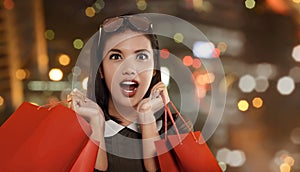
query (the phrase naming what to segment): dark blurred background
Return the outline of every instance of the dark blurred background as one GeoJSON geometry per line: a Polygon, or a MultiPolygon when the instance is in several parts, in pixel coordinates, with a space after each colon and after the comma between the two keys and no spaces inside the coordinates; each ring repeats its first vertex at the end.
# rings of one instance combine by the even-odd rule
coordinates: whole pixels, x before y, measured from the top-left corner
{"type": "MultiPolygon", "coordinates": [[[[179,0],[78,0],[74,1],[66,0],[0,0],[0,125],[4,122],[23,101],[27,101],[40,105],[51,103],[66,99],[66,95],[72,87],[72,71],[81,70],[73,68],[82,47],[86,42],[98,29],[101,22],[108,17],[129,13],[162,13],[172,15],[190,22],[202,31],[215,48],[213,58],[219,58],[223,64],[225,75],[220,82],[226,88],[227,94],[226,105],[222,120],[213,136],[208,142],[212,151],[216,157],[224,171],[235,172],[295,172],[300,171],[300,41],[300,0],[179,0]]],[[[198,58],[182,47],[176,46],[185,35],[177,32],[174,36],[175,42],[162,40],[161,49],[176,55],[192,72],[199,92],[197,96],[201,102],[201,115],[205,117],[209,110],[211,95],[210,85],[214,82],[215,74],[205,70],[198,58]]],[[[197,121],[195,128],[201,129],[203,121],[197,121]]],[[[164,53],[163,57],[168,58],[168,53],[164,53]]],[[[172,81],[169,86],[172,91],[172,81]]],[[[83,82],[82,87],[86,87],[83,82]]]]}

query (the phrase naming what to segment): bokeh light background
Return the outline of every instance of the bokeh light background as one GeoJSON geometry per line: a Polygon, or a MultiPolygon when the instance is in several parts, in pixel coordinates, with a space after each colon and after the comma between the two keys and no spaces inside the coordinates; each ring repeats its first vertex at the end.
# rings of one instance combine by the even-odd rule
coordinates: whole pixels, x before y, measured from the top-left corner
{"type": "MultiPolygon", "coordinates": [[[[196,129],[201,130],[210,108],[211,96],[211,84],[215,82],[217,78],[216,74],[206,71],[201,62],[218,58],[222,61],[225,72],[225,77],[220,79],[220,88],[226,88],[227,94],[227,102],[222,120],[213,136],[208,143],[223,170],[231,172],[251,172],[255,171],[272,172],[295,172],[300,171],[300,22],[300,0],[294,0],[163,0],[79,0],[75,1],[59,0],[0,0],[0,125],[4,122],[9,116],[24,100],[40,105],[57,102],[65,99],[72,86],[72,79],[75,74],[80,75],[82,69],[74,67],[80,51],[87,41],[98,29],[100,23],[107,17],[129,13],[162,13],[176,16],[193,24],[205,34],[210,42],[196,41],[192,52],[181,45],[185,37],[183,33],[175,33],[172,40],[160,37],[161,56],[163,60],[167,60],[172,53],[182,60],[182,63],[190,69],[198,89],[196,93],[200,101],[200,118],[195,124],[196,129]],[[205,59],[196,57],[210,57],[205,59]]],[[[170,94],[176,97],[178,93],[168,76],[162,76],[169,85],[170,94]]],[[[86,77],[77,85],[84,89],[88,86],[86,77]]],[[[172,69],[163,67],[164,74],[172,74],[172,69]]]]}

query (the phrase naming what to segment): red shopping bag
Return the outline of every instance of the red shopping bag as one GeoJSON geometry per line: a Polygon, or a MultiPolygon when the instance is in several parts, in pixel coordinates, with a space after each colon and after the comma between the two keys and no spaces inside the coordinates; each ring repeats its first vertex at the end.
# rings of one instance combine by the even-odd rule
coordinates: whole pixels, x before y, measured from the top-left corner
{"type": "MultiPolygon", "coordinates": [[[[1,140],[0,145],[0,171],[68,171],[72,169],[76,169],[77,160],[81,155],[82,150],[84,150],[89,140],[88,135],[92,134],[87,122],[83,119],[76,115],[74,111],[61,105],[58,105],[49,109],[48,108],[40,107],[24,102],[0,128],[0,136],[1,140]]],[[[89,144],[90,150],[97,151],[98,146],[89,144]]],[[[96,156],[97,152],[90,152],[90,156],[96,156]]]]}
{"type": "MultiPolygon", "coordinates": [[[[173,171],[196,172],[202,171],[205,172],[220,172],[222,171],[216,160],[204,140],[200,132],[193,132],[180,113],[171,101],[169,103],[173,108],[176,112],[178,116],[183,122],[190,132],[186,134],[180,134],[177,128],[171,112],[169,107],[167,103],[165,103],[165,125],[166,127],[166,117],[168,113],[177,134],[177,135],[165,135],[167,137],[165,143],[170,143],[173,149],[167,152],[165,151],[166,147],[163,146],[160,148],[157,148],[162,145],[162,140],[155,142],[156,150],[158,154],[158,158],[161,169],[162,172],[167,171],[171,171],[163,165],[171,162],[175,162],[176,166],[172,164],[172,166],[175,170],[173,171]],[[167,158],[162,158],[161,155],[166,156],[160,152],[162,147],[166,153],[164,154],[168,154],[167,158]],[[167,139],[170,142],[166,142],[167,139]]],[[[165,127],[165,133],[167,131],[165,127]]],[[[164,101],[164,97],[162,95],[163,99],[164,101]]]]}

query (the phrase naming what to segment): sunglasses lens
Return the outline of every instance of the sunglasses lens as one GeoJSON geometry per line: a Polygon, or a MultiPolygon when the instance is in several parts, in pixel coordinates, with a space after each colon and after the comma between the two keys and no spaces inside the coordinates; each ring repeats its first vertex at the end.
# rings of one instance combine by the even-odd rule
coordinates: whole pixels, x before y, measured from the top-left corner
{"type": "Polygon", "coordinates": [[[122,26],[123,22],[124,19],[119,17],[115,17],[117,18],[112,18],[104,21],[103,24],[103,28],[105,32],[113,32],[117,30],[122,26]]]}
{"type": "Polygon", "coordinates": [[[147,31],[151,25],[151,23],[146,17],[140,16],[132,16],[128,18],[128,21],[135,27],[139,30],[143,31],[147,31]]]}

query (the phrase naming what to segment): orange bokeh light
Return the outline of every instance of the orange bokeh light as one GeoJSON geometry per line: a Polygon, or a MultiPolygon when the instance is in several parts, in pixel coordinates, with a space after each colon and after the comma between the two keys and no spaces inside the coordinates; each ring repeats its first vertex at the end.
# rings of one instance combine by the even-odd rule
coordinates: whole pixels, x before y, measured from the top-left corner
{"type": "Polygon", "coordinates": [[[201,63],[200,59],[197,58],[193,60],[193,62],[192,66],[196,69],[201,67],[202,63],[201,63]]]}
{"type": "Polygon", "coordinates": [[[191,66],[192,65],[194,60],[193,59],[191,56],[185,56],[182,61],[184,62],[182,63],[186,66],[191,66]]]}
{"type": "Polygon", "coordinates": [[[168,49],[162,49],[161,48],[160,53],[161,58],[166,59],[169,57],[170,53],[168,49]]]}

